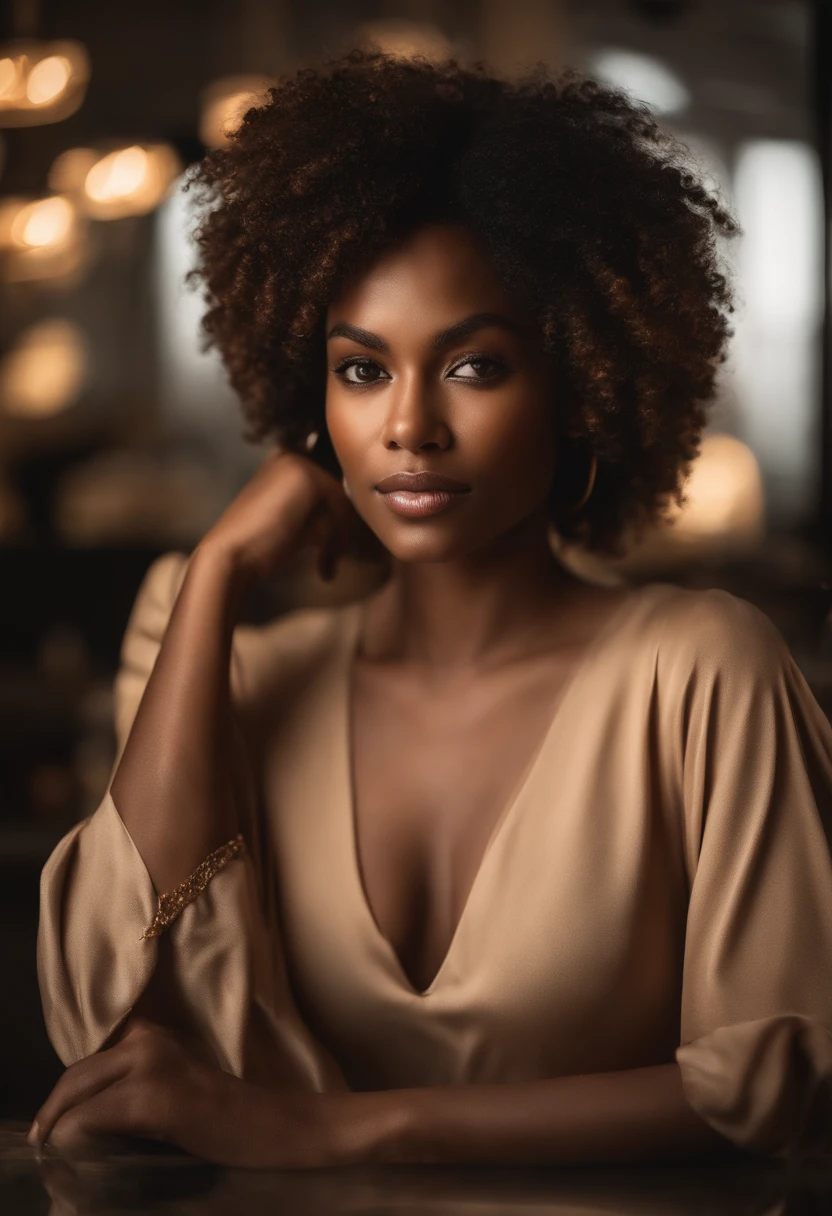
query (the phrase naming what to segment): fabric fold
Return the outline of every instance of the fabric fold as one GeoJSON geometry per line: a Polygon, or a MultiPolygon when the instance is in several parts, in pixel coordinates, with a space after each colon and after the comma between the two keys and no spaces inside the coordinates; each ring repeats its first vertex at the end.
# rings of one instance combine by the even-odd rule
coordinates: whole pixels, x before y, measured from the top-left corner
{"type": "Polygon", "coordinates": [[[755,607],[723,592],[712,592],[701,602],[698,629],[707,634],[708,651],[698,645],[693,655],[678,647],[675,662],[684,669],[684,696],[678,700],[682,759],[680,774],[691,884],[685,939],[680,1044],[676,1056],[689,1102],[715,1129],[745,1149],[789,1159],[828,1153],[832,1145],[832,730],[777,630],[755,607]]]}
{"type": "MultiPolygon", "coordinates": [[[[235,721],[234,787],[245,847],[189,900],[166,928],[178,1003],[187,1015],[188,1026],[222,1069],[249,1080],[317,1091],[347,1088],[338,1067],[301,1020],[288,982],[283,945],[265,923],[261,887],[268,865],[253,803],[256,789],[239,727],[235,721]]],[[[119,813],[109,789],[94,813],[71,829],[55,848],[42,872],[37,971],[48,1034],[59,1056],[68,1065],[102,1048],[130,1013],[149,984],[158,963],[159,937],[144,935],[158,913],[159,898],[143,860],[119,813]]],[[[170,553],[152,565],[140,589],[125,634],[115,689],[117,756],[122,753],[187,569],[187,557],[170,553]]]]}
{"type": "Polygon", "coordinates": [[[786,1014],[721,1027],[679,1048],[676,1053],[686,1098],[702,1117],[716,1130],[742,1148],[790,1160],[800,1160],[832,1154],[832,1032],[807,1016],[786,1014]]]}
{"type": "MultiPolygon", "coordinates": [[[[450,958],[427,997],[412,992],[369,914],[357,864],[350,749],[350,660],[358,634],[357,612],[311,608],[235,631],[231,662],[234,792],[245,853],[217,873],[158,938],[141,939],[158,906],[150,877],[110,795],[58,844],[42,876],[39,975],[49,1035],[66,1064],[100,1048],[145,991],[153,998],[170,978],[188,1026],[225,1070],[246,1078],[316,1090],[511,1083],[677,1062],[690,1106],[721,1135],[749,1152],[796,1160],[832,1154],[832,729],[775,628],[757,609],[730,594],[653,584],[633,591],[632,607],[574,675],[514,815],[493,842],[453,940],[450,958]]],[[[114,697],[119,755],[127,739],[189,561],[172,553],[151,566],[128,623],[114,697]]]]}
{"type": "Polygon", "coordinates": [[[157,945],[154,939],[142,940],[143,929],[154,917],[157,901],[155,889],[142,859],[122,821],[108,792],[94,815],[74,827],[56,846],[41,874],[41,907],[38,940],[38,972],[47,1031],[58,1055],[68,1065],[100,1049],[131,1010],[150,979],[156,965],[157,945]]]}

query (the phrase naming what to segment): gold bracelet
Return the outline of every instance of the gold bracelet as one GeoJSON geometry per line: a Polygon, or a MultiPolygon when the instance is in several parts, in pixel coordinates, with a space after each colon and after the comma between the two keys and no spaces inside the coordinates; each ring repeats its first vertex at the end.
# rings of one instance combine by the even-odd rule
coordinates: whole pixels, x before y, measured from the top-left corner
{"type": "Polygon", "coordinates": [[[152,923],[144,932],[141,940],[160,936],[178,916],[186,906],[195,900],[198,894],[204,890],[211,878],[231,860],[240,856],[244,852],[245,844],[242,834],[238,835],[212,852],[197,868],[192,875],[181,883],[172,892],[160,894],[157,914],[152,923]]]}

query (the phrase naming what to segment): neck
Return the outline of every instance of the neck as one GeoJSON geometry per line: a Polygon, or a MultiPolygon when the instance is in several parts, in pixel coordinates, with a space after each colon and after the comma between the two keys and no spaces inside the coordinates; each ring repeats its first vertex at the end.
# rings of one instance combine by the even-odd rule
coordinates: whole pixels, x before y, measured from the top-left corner
{"type": "Polygon", "coordinates": [[[553,608],[565,604],[580,582],[563,567],[552,552],[544,511],[527,519],[488,547],[464,558],[442,562],[408,563],[393,561],[390,578],[368,603],[362,653],[373,660],[410,662],[424,667],[463,668],[522,652],[537,637],[544,622],[551,623],[553,608]]]}

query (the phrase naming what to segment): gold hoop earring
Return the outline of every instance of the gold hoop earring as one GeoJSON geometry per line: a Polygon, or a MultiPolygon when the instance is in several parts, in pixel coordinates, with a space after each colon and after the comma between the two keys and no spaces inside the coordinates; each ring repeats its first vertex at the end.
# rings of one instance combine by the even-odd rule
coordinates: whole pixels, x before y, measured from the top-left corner
{"type": "Polygon", "coordinates": [[[593,451],[591,454],[590,467],[587,485],[580,499],[569,507],[570,514],[576,513],[579,510],[588,502],[593,490],[597,473],[597,459],[596,455],[593,451]]]}

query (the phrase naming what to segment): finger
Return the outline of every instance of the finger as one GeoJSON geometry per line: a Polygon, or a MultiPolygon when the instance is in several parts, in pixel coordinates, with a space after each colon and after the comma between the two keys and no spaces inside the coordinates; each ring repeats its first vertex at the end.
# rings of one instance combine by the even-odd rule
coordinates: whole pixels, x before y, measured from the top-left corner
{"type": "Polygon", "coordinates": [[[41,1146],[48,1140],[56,1123],[66,1111],[90,1098],[124,1076],[128,1067],[125,1053],[120,1044],[110,1049],[84,1058],[71,1066],[64,1072],[49,1096],[36,1114],[29,1141],[41,1146]]]}
{"type": "Polygon", "coordinates": [[[126,1135],[150,1139],[161,1139],[169,1116],[163,1094],[130,1076],[119,1080],[63,1113],[54,1124],[50,1137],[50,1146],[70,1156],[81,1156],[94,1152],[101,1137],[113,1135],[126,1135]]]}

